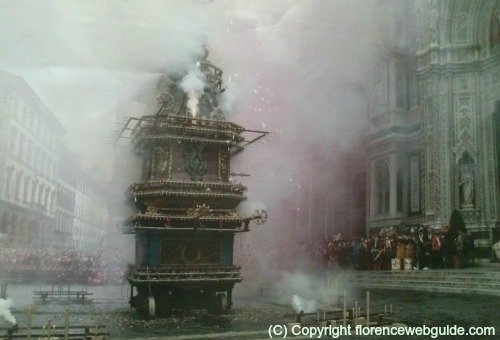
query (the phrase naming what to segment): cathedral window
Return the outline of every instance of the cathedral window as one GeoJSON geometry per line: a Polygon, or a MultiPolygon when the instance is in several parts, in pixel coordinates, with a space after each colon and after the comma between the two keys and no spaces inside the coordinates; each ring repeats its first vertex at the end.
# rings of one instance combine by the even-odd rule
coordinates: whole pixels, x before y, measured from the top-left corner
{"type": "Polygon", "coordinates": [[[377,213],[380,215],[389,213],[390,194],[389,187],[389,169],[388,165],[386,161],[380,161],[376,169],[376,191],[377,213]]]}
{"type": "Polygon", "coordinates": [[[396,204],[397,212],[403,212],[403,172],[402,168],[398,168],[397,170],[396,181],[396,193],[397,195],[396,200],[396,204]]]}
{"type": "Polygon", "coordinates": [[[404,71],[402,67],[397,68],[396,77],[396,105],[398,108],[405,109],[406,107],[405,88],[406,90],[406,79],[404,71]]]}
{"type": "Polygon", "coordinates": [[[500,13],[498,12],[493,12],[490,19],[489,35],[490,37],[490,46],[492,49],[500,45],[500,13]]]}

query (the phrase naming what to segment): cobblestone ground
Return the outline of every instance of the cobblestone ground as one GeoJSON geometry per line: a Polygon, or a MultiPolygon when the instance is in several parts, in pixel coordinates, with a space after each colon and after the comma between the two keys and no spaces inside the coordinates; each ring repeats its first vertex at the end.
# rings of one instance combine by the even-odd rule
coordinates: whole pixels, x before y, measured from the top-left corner
{"type": "MultiPolygon", "coordinates": [[[[204,320],[194,317],[173,317],[161,319],[144,320],[128,307],[128,286],[100,286],[87,288],[94,293],[94,303],[90,305],[70,305],[70,324],[93,325],[100,323],[106,324],[113,338],[120,339],[139,337],[172,336],[190,334],[200,334],[262,330],[267,329],[270,324],[291,322],[294,318],[288,314],[294,312],[291,306],[271,303],[261,297],[236,297],[234,307],[230,314],[232,321],[224,323],[204,320]]],[[[457,325],[466,327],[473,326],[494,326],[500,332],[500,298],[485,296],[465,296],[435,293],[371,290],[371,307],[376,310],[383,310],[385,305],[393,305],[396,319],[411,325],[420,325],[425,324],[431,326],[457,325]]],[[[10,285],[7,293],[14,303],[13,313],[20,325],[26,324],[26,316],[23,311],[32,303],[34,289],[47,288],[47,286],[21,285],[16,286],[10,285]]],[[[50,320],[57,325],[63,325],[63,313],[65,306],[54,304],[36,305],[32,324],[43,325],[50,320]]],[[[360,305],[364,305],[365,291],[359,291],[352,295],[353,300],[360,301],[360,305]]],[[[0,328],[8,325],[1,319],[0,328]]]]}

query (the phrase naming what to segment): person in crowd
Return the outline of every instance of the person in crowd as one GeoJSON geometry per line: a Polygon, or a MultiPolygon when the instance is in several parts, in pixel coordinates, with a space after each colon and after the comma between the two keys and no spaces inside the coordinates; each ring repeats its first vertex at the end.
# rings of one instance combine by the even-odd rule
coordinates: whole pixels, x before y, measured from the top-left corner
{"type": "Polygon", "coordinates": [[[415,257],[415,246],[413,241],[410,237],[406,240],[404,254],[404,258],[407,258],[412,259],[412,264],[415,257]]]}
{"type": "Polygon", "coordinates": [[[420,237],[415,236],[412,238],[412,242],[414,246],[414,252],[415,250],[413,261],[413,267],[416,271],[417,270],[423,269],[424,255],[423,243],[420,238],[420,237]]]}
{"type": "Polygon", "coordinates": [[[418,233],[418,236],[413,237],[413,241],[415,249],[415,256],[414,269],[428,269],[428,260],[430,248],[427,235],[424,228],[421,228],[418,233]]]}
{"type": "Polygon", "coordinates": [[[474,238],[471,232],[467,230],[465,242],[464,257],[464,262],[466,267],[475,265],[474,264],[474,249],[475,247],[474,238]]]}
{"type": "Polygon", "coordinates": [[[384,244],[378,237],[378,235],[375,235],[373,241],[373,245],[371,251],[371,255],[372,269],[375,270],[382,270],[383,266],[383,261],[384,257],[383,256],[384,244]]]}
{"type": "Polygon", "coordinates": [[[396,242],[396,258],[398,258],[402,261],[404,260],[405,254],[405,244],[403,239],[402,238],[398,238],[396,242]]]}
{"type": "Polygon", "coordinates": [[[389,236],[386,240],[384,244],[383,256],[384,260],[384,265],[383,269],[386,270],[390,270],[391,268],[391,261],[393,257],[394,259],[395,253],[394,249],[395,247],[394,242],[394,238],[393,236],[389,236]]]}
{"type": "Polygon", "coordinates": [[[442,243],[440,255],[441,259],[442,266],[443,270],[451,267],[451,259],[454,254],[454,241],[452,237],[450,227],[449,225],[445,225],[442,230],[442,238],[441,236],[442,243]]]}
{"type": "Polygon", "coordinates": [[[456,252],[454,262],[454,268],[464,268],[465,264],[465,235],[463,231],[459,230],[455,239],[455,246],[456,252]]]}
{"type": "Polygon", "coordinates": [[[360,269],[360,259],[359,261],[360,255],[359,257],[360,249],[360,245],[358,240],[354,239],[351,244],[351,255],[353,267],[355,269],[360,269]]]}
{"type": "Polygon", "coordinates": [[[442,237],[441,233],[434,229],[433,228],[431,239],[431,268],[434,269],[439,269],[443,267],[442,259],[441,255],[442,241],[442,237]]]}

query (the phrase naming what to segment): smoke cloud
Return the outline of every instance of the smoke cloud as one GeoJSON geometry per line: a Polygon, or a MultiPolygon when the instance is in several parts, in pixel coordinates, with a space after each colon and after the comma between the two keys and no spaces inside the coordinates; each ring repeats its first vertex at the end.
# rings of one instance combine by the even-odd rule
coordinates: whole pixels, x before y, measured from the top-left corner
{"type": "MultiPolygon", "coordinates": [[[[67,128],[66,140],[85,166],[95,166],[107,170],[108,179],[120,187],[115,192],[123,192],[128,184],[139,180],[140,162],[125,149],[117,150],[104,145],[118,117],[137,117],[154,112],[159,81],[166,72],[185,75],[182,85],[189,97],[191,113],[196,114],[199,95],[204,81],[194,63],[203,55],[205,43],[210,51],[209,59],[223,69],[227,88],[220,98],[220,105],[231,120],[249,129],[263,129],[271,132],[270,141],[254,143],[232,161],[232,172],[251,173],[251,177],[237,178],[248,186],[249,202],[257,202],[269,212],[268,224],[252,232],[236,236],[235,249],[248,245],[253,265],[242,265],[248,277],[264,275],[294,261],[288,254],[295,250],[303,240],[334,232],[344,221],[334,219],[333,210],[351,200],[342,167],[344,156],[363,156],[363,137],[366,130],[370,74],[381,51],[386,48],[388,38],[383,5],[378,0],[295,0],[273,1],[264,0],[168,1],[157,0],[147,1],[19,1],[1,0],[0,24],[2,53],[0,57],[0,69],[22,76],[67,128]],[[334,193],[347,192],[341,201],[335,201],[334,193]],[[310,204],[314,206],[312,217],[307,216],[310,204]]],[[[386,1],[385,6],[399,7],[406,2],[386,1]]],[[[349,173],[361,170],[354,167],[347,167],[349,173]]]]}
{"type": "Polygon", "coordinates": [[[17,323],[16,320],[12,314],[11,315],[10,309],[12,305],[12,300],[10,299],[6,299],[0,298],[0,317],[4,318],[7,321],[14,325],[15,324],[17,323]]]}
{"type": "Polygon", "coordinates": [[[344,281],[336,278],[334,274],[328,275],[320,275],[309,272],[301,271],[275,271],[272,275],[265,280],[261,285],[262,294],[276,302],[289,305],[297,312],[303,311],[306,313],[311,313],[321,309],[329,309],[338,303],[340,297],[344,296],[344,290],[348,300],[351,294],[350,290],[344,281]]]}
{"type": "Polygon", "coordinates": [[[103,146],[112,133],[117,116],[127,115],[135,117],[151,113],[155,108],[158,82],[165,70],[174,71],[185,74],[204,52],[203,46],[207,39],[208,18],[205,6],[197,1],[172,0],[168,1],[154,0],[145,3],[141,1],[107,1],[103,2],[66,0],[56,2],[44,0],[34,2],[2,0],[0,18],[2,53],[0,59],[0,69],[22,76],[48,106],[67,129],[66,139],[72,149],[77,150],[80,161],[84,166],[108,169],[112,164],[105,161],[113,158],[113,150],[103,146]],[[144,110],[132,110],[141,106],[144,110]]]}
{"type": "Polygon", "coordinates": [[[292,307],[293,305],[295,311],[298,312],[302,311],[306,313],[308,313],[315,312],[317,308],[316,304],[316,300],[305,300],[298,296],[299,295],[294,295],[292,298],[292,307]]]}
{"type": "Polygon", "coordinates": [[[229,82],[230,85],[226,86],[225,91],[220,94],[219,97],[219,105],[228,118],[230,119],[237,99],[237,90],[236,92],[234,83],[229,82]]]}
{"type": "Polygon", "coordinates": [[[188,96],[187,106],[190,112],[193,117],[197,117],[199,109],[199,98],[201,94],[203,94],[206,79],[204,74],[200,71],[199,63],[196,63],[182,80],[180,84],[181,88],[185,91],[188,96]]]}

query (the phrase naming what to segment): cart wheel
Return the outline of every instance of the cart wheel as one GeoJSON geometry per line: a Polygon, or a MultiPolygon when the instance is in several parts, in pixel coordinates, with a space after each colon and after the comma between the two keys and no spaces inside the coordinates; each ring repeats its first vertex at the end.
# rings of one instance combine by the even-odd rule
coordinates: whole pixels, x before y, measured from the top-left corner
{"type": "Polygon", "coordinates": [[[150,317],[154,317],[155,315],[156,308],[155,303],[155,299],[153,296],[149,296],[145,299],[144,304],[144,312],[150,317]]]}
{"type": "Polygon", "coordinates": [[[227,299],[227,297],[225,293],[218,293],[216,296],[216,312],[220,314],[221,313],[225,312],[228,308],[227,299]]]}

